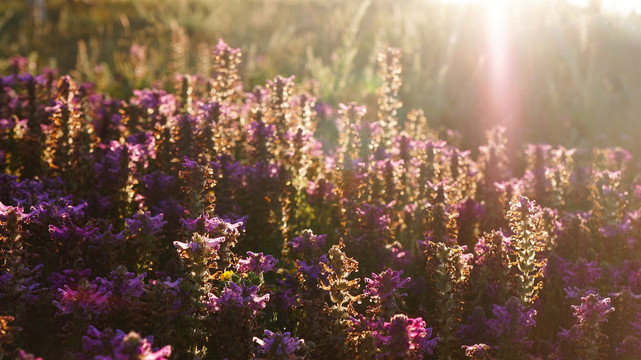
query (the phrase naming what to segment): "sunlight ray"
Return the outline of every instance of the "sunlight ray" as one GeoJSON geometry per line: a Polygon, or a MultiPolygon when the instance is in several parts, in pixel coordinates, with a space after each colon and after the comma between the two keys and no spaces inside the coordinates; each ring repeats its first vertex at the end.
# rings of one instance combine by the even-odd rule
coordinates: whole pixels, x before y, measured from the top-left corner
{"type": "Polygon", "coordinates": [[[491,122],[506,124],[513,126],[517,125],[520,109],[520,100],[517,87],[516,87],[513,50],[510,44],[507,14],[507,0],[485,0],[484,5],[486,38],[485,47],[488,71],[485,92],[486,103],[484,117],[491,122]]]}

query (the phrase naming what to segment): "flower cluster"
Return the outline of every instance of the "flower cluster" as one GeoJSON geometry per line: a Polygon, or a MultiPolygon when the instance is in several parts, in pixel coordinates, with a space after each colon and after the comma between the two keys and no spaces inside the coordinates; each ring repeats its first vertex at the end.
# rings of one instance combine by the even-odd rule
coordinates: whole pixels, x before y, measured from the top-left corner
{"type": "Polygon", "coordinates": [[[259,348],[258,353],[264,359],[298,359],[301,358],[295,355],[296,351],[300,349],[304,343],[304,340],[296,338],[292,338],[289,332],[280,333],[282,332],[275,333],[266,329],[264,333],[264,338],[254,337],[254,341],[258,344],[259,348]]]}
{"type": "Polygon", "coordinates": [[[377,354],[377,358],[388,359],[396,359],[400,358],[411,359],[422,359],[424,355],[431,355],[438,341],[438,337],[431,338],[432,332],[432,328],[426,328],[426,324],[420,317],[416,318],[409,318],[405,315],[399,314],[393,316],[390,321],[383,324],[383,330],[374,334],[378,342],[377,343],[383,350],[381,354],[377,354]]]}
{"type": "MultiPolygon", "coordinates": [[[[154,88],[134,91],[128,99],[117,99],[50,71],[38,76],[27,74],[22,58],[11,61],[17,72],[0,79],[0,358],[99,358],[190,359],[258,358],[269,359],[409,359],[638,358],[641,351],[641,187],[633,155],[622,149],[568,148],[543,144],[523,146],[522,157],[510,155],[506,128],[494,127],[478,150],[459,147],[460,133],[431,129],[422,111],[401,112],[401,52],[387,48],[378,59],[382,84],[370,107],[348,102],[335,108],[318,99],[314,86],[298,85],[293,77],[278,76],[246,92],[239,74],[242,53],[221,41],[213,48],[203,74],[177,74],[176,92],[154,88]]],[[[132,46],[131,57],[138,81],[145,76],[146,49],[132,46]]],[[[181,68],[178,56],[172,66],[181,68]]]]}
{"type": "Polygon", "coordinates": [[[363,292],[367,296],[374,301],[376,305],[369,310],[375,313],[380,313],[384,316],[390,316],[396,313],[398,306],[396,302],[398,298],[408,295],[405,293],[400,293],[400,288],[404,287],[412,280],[409,278],[401,278],[403,271],[396,271],[389,269],[379,274],[372,273],[372,279],[365,278],[366,287],[363,292]]]}
{"type": "Polygon", "coordinates": [[[152,348],[153,342],[153,337],[142,338],[139,334],[133,331],[127,334],[119,329],[114,331],[108,328],[101,331],[90,325],[87,334],[82,339],[82,345],[83,351],[76,354],[75,358],[79,360],[100,359],[130,359],[163,360],[168,360],[172,353],[172,349],[170,345],[165,346],[161,348],[152,348]]]}
{"type": "Polygon", "coordinates": [[[583,297],[582,296],[580,305],[572,305],[575,322],[570,329],[561,329],[559,336],[561,340],[561,344],[567,343],[568,345],[559,349],[556,353],[563,358],[569,356],[583,358],[598,358],[603,356],[603,345],[607,335],[603,334],[601,328],[608,320],[609,314],[615,310],[611,305],[611,298],[602,298],[596,294],[592,293],[583,297]]]}
{"type": "Polygon", "coordinates": [[[268,293],[260,297],[257,293],[259,289],[257,286],[247,286],[244,284],[240,285],[230,282],[225,288],[221,295],[217,296],[213,294],[209,294],[209,300],[206,304],[209,309],[214,312],[219,312],[226,307],[245,307],[255,315],[266,306],[267,301],[269,301],[270,296],[268,293]]]}

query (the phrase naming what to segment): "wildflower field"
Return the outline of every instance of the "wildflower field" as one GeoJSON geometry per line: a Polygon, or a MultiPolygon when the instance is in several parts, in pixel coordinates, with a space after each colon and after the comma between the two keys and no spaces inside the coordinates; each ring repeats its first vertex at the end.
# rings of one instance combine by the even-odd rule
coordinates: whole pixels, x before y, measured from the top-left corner
{"type": "MultiPolygon", "coordinates": [[[[388,46],[382,40],[452,37],[448,32],[411,33],[412,25],[426,24],[410,14],[404,33],[395,34],[382,19],[389,8],[391,24],[408,9],[387,0],[346,1],[342,10],[351,15],[343,32],[333,30],[304,39],[271,31],[271,45],[288,44],[294,48],[288,56],[252,46],[237,48],[223,39],[192,41],[200,36],[252,37],[259,10],[289,19],[316,11],[342,25],[341,12],[316,1],[248,1],[235,9],[232,1],[192,2],[157,2],[157,12],[142,17],[148,2],[110,1],[104,3],[26,2],[10,1],[0,6],[1,77],[0,83],[0,359],[478,359],[641,359],[641,177],[639,173],[639,113],[633,101],[641,92],[640,72],[630,59],[604,70],[598,66],[601,54],[575,58],[580,64],[539,79],[508,82],[535,86],[538,100],[498,82],[504,101],[521,107],[470,104],[473,85],[457,78],[456,63],[479,60],[451,54],[444,61],[451,71],[420,66],[422,49],[388,46]],[[221,20],[228,30],[206,30],[180,22],[210,7],[239,18],[221,20]],[[136,40],[138,25],[147,36],[170,34],[169,49],[136,40]],[[109,36],[89,51],[94,27],[109,36]],[[104,57],[109,46],[124,46],[126,52],[104,57]],[[75,29],[70,18],[88,21],[75,29]],[[285,62],[270,60],[268,54],[288,58],[285,62]],[[67,38],[76,45],[56,49],[67,38]],[[603,71],[611,87],[598,82],[603,71]],[[613,108],[612,121],[600,116],[613,108]],[[440,103],[423,97],[440,94],[440,103]],[[573,82],[561,81],[567,69],[573,82]],[[425,111],[413,107],[426,100],[425,111]],[[432,76],[437,85],[421,83],[432,76]]],[[[640,16],[630,13],[610,41],[585,43],[623,48],[640,16]]],[[[492,4],[452,6],[424,1],[422,10],[440,11],[443,25],[456,11],[475,10],[492,4]]],[[[587,11],[566,4],[555,9],[561,15],[587,11]]],[[[309,27],[318,31],[324,23],[308,16],[309,27]]],[[[543,11],[545,1],[526,9],[543,11]]],[[[641,50],[636,44],[619,54],[641,50]]],[[[538,69],[535,61],[523,69],[538,69]]]]}

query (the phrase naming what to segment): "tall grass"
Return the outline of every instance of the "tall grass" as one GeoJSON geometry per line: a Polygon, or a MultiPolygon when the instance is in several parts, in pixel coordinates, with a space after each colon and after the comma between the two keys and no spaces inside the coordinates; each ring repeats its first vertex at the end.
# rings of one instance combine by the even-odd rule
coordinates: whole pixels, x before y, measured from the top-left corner
{"type": "MultiPolygon", "coordinates": [[[[36,6],[37,1],[5,0],[0,5],[0,58],[27,54],[33,67],[55,66],[81,80],[91,81],[116,96],[127,96],[133,88],[157,85],[172,87],[173,71],[194,73],[206,67],[207,48],[223,37],[229,44],[243,48],[245,60],[240,71],[244,84],[250,88],[277,74],[295,75],[299,81],[309,80],[309,86],[322,101],[334,105],[340,102],[356,101],[374,106],[376,102],[375,90],[380,84],[376,72],[376,54],[388,45],[401,48],[404,82],[399,94],[405,113],[414,108],[423,109],[433,127],[460,129],[467,147],[474,148],[483,142],[482,130],[500,123],[508,126],[514,145],[522,141],[559,143],[567,145],[623,146],[639,152],[641,97],[641,40],[641,16],[634,14],[608,14],[594,7],[584,9],[559,1],[548,0],[509,2],[506,39],[515,63],[512,81],[522,109],[516,123],[508,123],[499,115],[485,112],[489,64],[483,11],[485,4],[449,5],[432,0],[340,0],[206,0],[178,1],[162,0],[44,1],[42,10],[36,6]],[[134,44],[145,50],[141,59],[132,48],[134,44]]],[[[0,61],[0,69],[9,65],[0,61]]]]}

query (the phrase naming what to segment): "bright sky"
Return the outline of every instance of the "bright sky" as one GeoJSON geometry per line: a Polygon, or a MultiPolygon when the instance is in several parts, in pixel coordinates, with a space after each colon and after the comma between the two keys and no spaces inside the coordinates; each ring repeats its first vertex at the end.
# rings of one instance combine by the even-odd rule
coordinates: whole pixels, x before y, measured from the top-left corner
{"type": "MultiPolygon", "coordinates": [[[[636,11],[637,13],[641,13],[641,0],[602,0],[602,8],[605,10],[615,12],[628,13],[632,11],[636,11]]],[[[590,2],[590,0],[567,0],[571,3],[576,4],[580,6],[587,6],[590,2]]]]}
{"type": "MultiPolygon", "coordinates": [[[[632,11],[636,11],[637,13],[641,13],[641,0],[602,0],[602,9],[611,12],[628,13],[632,11]]],[[[486,2],[489,0],[439,0],[446,3],[457,3],[462,4],[467,3],[486,2]]],[[[575,4],[579,6],[588,6],[591,0],[564,0],[570,3],[575,4]]]]}

